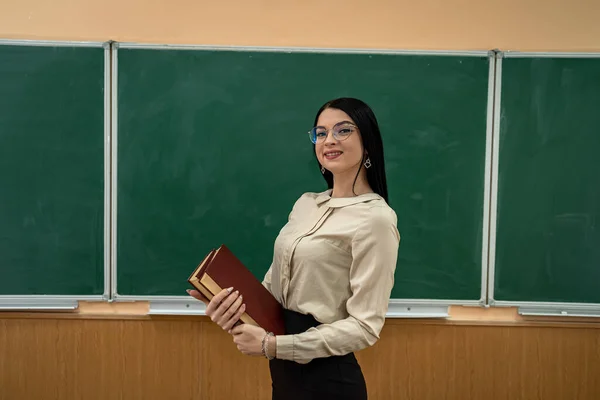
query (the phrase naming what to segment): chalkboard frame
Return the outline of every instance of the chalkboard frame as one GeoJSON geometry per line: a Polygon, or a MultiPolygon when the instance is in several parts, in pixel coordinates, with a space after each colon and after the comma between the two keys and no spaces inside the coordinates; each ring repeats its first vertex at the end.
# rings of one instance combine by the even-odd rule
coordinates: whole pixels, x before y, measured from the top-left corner
{"type": "Polygon", "coordinates": [[[104,229],[104,238],[103,242],[104,250],[104,290],[102,295],[0,295],[0,310],[73,310],[77,308],[80,301],[105,301],[110,300],[110,213],[111,209],[110,198],[111,185],[110,178],[110,144],[111,126],[110,122],[111,82],[111,42],[77,41],[34,40],[0,39],[0,46],[62,47],[73,47],[104,48],[104,125],[103,129],[104,141],[104,219],[103,223],[104,229]]]}
{"type": "Polygon", "coordinates": [[[111,187],[111,251],[110,296],[112,301],[150,301],[150,314],[175,315],[189,314],[194,315],[203,315],[205,311],[204,305],[188,296],[146,296],[122,295],[118,294],[117,269],[117,179],[118,167],[117,163],[118,129],[118,49],[189,50],[231,51],[250,52],[321,53],[414,55],[453,56],[488,58],[489,62],[487,95],[484,187],[483,200],[481,294],[478,300],[449,299],[390,299],[387,317],[395,318],[403,317],[416,318],[443,318],[448,316],[448,310],[451,305],[487,306],[487,295],[489,243],[490,182],[491,167],[494,94],[494,86],[496,73],[495,62],[495,51],[464,51],[349,48],[276,47],[250,46],[221,46],[115,42],[112,47],[112,102],[111,187]]]}
{"type": "Polygon", "coordinates": [[[496,267],[495,269],[498,196],[499,157],[501,118],[502,84],[502,71],[503,59],[510,58],[600,58],[600,53],[588,52],[535,52],[497,51],[496,56],[496,71],[494,105],[493,140],[493,156],[491,194],[491,203],[489,248],[490,252],[488,271],[489,276],[488,285],[488,297],[487,302],[490,306],[499,307],[517,307],[519,314],[526,316],[562,316],[585,317],[600,317],[600,303],[558,302],[518,301],[503,301],[494,299],[496,267]]]}

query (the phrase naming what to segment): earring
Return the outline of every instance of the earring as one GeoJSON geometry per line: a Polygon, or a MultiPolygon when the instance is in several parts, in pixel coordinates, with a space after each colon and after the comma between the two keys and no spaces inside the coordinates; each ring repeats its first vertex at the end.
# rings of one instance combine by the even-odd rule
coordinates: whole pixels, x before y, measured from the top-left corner
{"type": "Polygon", "coordinates": [[[366,169],[370,168],[372,164],[371,163],[370,158],[367,158],[364,163],[365,168],[368,168],[366,169]]]}
{"type": "Polygon", "coordinates": [[[325,174],[325,168],[323,167],[321,167],[321,170],[322,174],[325,174]]]}

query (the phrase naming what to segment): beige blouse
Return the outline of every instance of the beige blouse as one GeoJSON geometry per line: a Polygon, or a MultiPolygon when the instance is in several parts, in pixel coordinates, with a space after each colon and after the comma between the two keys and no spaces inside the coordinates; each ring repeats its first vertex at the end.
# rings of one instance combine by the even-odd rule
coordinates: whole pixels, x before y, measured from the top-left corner
{"type": "Polygon", "coordinates": [[[294,205],[287,224],[281,230],[275,242],[273,262],[263,279],[263,284],[286,309],[313,316],[322,324],[301,334],[277,336],[277,358],[305,364],[315,358],[347,354],[373,345],[379,338],[379,334],[383,326],[393,285],[400,237],[398,232],[396,215],[381,196],[373,193],[345,198],[331,198],[331,190],[321,193],[305,193],[294,205]]]}

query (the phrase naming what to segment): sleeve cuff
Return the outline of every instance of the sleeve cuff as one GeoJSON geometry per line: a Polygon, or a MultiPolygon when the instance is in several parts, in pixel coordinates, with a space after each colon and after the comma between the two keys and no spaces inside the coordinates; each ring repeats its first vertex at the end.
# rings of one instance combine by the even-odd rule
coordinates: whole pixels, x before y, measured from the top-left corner
{"type": "Polygon", "coordinates": [[[276,358],[278,359],[294,361],[294,335],[282,335],[276,337],[276,358]]]}

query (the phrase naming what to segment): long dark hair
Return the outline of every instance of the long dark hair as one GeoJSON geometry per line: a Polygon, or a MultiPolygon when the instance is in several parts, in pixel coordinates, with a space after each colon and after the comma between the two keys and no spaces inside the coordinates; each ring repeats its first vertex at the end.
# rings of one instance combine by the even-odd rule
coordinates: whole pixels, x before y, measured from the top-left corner
{"type": "MultiPolygon", "coordinates": [[[[368,155],[371,162],[371,167],[366,170],[367,178],[370,187],[388,203],[388,194],[384,160],[383,143],[378,123],[373,111],[367,104],[358,99],[345,97],[329,101],[320,108],[316,115],[313,126],[317,125],[319,116],[325,109],[332,108],[340,110],[346,113],[358,127],[362,140],[365,151],[363,158],[353,184],[353,190],[360,172],[368,155]]],[[[333,189],[333,175],[330,171],[326,170],[323,174],[329,189],[333,189]]]]}

